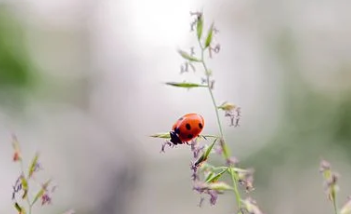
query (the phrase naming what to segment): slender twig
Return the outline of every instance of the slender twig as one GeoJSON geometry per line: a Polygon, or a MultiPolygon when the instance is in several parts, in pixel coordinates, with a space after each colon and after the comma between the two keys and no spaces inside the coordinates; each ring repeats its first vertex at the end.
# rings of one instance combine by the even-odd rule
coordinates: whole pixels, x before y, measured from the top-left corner
{"type": "MultiPolygon", "coordinates": [[[[219,130],[223,152],[224,157],[229,164],[230,162],[230,152],[226,144],[225,138],[224,137],[223,130],[220,119],[218,109],[214,95],[212,89],[210,79],[210,73],[206,63],[205,60],[204,54],[206,49],[203,46],[200,40],[201,39],[198,39],[199,45],[201,49],[201,63],[205,72],[206,78],[206,83],[215,111],[219,130]]],[[[235,172],[229,168],[233,184],[233,190],[236,198],[236,202],[238,207],[238,210],[241,210],[241,197],[240,193],[238,189],[238,177],[236,173],[237,172],[235,172]]]]}
{"type": "MultiPolygon", "coordinates": [[[[31,214],[32,212],[32,210],[33,204],[31,203],[28,195],[26,195],[26,201],[28,205],[28,214],[31,214]]],[[[18,160],[20,161],[20,165],[22,173],[22,176],[23,174],[25,181],[26,179],[28,183],[29,182],[25,175],[24,167],[22,159],[18,160]]],[[[27,188],[28,193],[29,191],[29,184],[27,188]]]]}
{"type": "Polygon", "coordinates": [[[333,204],[334,212],[336,214],[338,214],[337,202],[336,201],[336,196],[334,196],[333,204]]]}

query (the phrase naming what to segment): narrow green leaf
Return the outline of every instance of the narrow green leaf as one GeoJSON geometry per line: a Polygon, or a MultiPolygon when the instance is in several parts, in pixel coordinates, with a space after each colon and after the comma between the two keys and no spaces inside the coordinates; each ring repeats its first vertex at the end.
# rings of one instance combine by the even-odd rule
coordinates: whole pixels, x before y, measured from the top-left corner
{"type": "Polygon", "coordinates": [[[224,102],[219,106],[216,108],[226,111],[230,111],[234,109],[235,107],[236,109],[236,105],[232,103],[226,101],[224,102]]]}
{"type": "Polygon", "coordinates": [[[25,214],[26,212],[24,208],[20,206],[16,201],[14,205],[15,207],[15,208],[19,214],[25,214]]]}
{"type": "Polygon", "coordinates": [[[206,150],[201,156],[195,163],[195,167],[196,166],[207,160],[209,155],[215,144],[218,138],[215,138],[213,142],[206,150]]]}
{"type": "Polygon", "coordinates": [[[42,188],[38,191],[35,197],[32,202],[32,206],[33,205],[37,202],[38,199],[42,197],[47,190],[47,188],[51,182],[51,179],[50,179],[47,181],[43,184],[42,183],[42,188]]]}
{"type": "Polygon", "coordinates": [[[24,192],[22,196],[23,200],[24,199],[27,197],[28,189],[28,183],[25,177],[24,176],[23,174],[21,177],[21,180],[22,188],[24,192]]]}
{"type": "Polygon", "coordinates": [[[233,188],[229,185],[224,182],[213,182],[215,183],[210,183],[209,186],[210,189],[221,191],[226,190],[232,190],[233,188]]]}
{"type": "Polygon", "coordinates": [[[215,138],[213,142],[206,150],[204,154],[205,158],[206,160],[212,150],[217,140],[217,138],[215,138]]]}
{"type": "Polygon", "coordinates": [[[40,189],[33,200],[32,205],[34,205],[37,201],[37,200],[43,196],[45,192],[45,190],[44,189],[40,189]]]}
{"type": "Polygon", "coordinates": [[[164,84],[170,85],[176,87],[188,88],[203,87],[207,87],[207,85],[199,84],[195,83],[183,82],[180,83],[176,82],[167,82],[164,84]]]}
{"type": "Polygon", "coordinates": [[[228,170],[226,169],[223,170],[218,173],[214,174],[210,177],[207,179],[206,180],[207,183],[215,182],[219,180],[218,179],[228,170]]]}
{"type": "Polygon", "coordinates": [[[208,183],[209,183],[208,180],[209,180],[216,174],[213,172],[209,172],[206,177],[205,182],[208,183]]]}
{"type": "Polygon", "coordinates": [[[170,137],[170,133],[168,132],[166,133],[159,133],[151,135],[148,137],[158,138],[169,139],[170,137]]]}
{"type": "Polygon", "coordinates": [[[209,47],[212,41],[214,26],[214,24],[212,24],[208,32],[207,37],[205,43],[205,48],[209,47]]]}
{"type": "Polygon", "coordinates": [[[178,50],[178,53],[185,59],[186,59],[190,61],[197,62],[201,62],[201,60],[193,56],[192,56],[186,52],[181,50],[178,50]]]}
{"type": "Polygon", "coordinates": [[[20,206],[17,202],[15,202],[15,206],[16,210],[20,213],[22,212],[22,208],[20,206]]]}
{"type": "Polygon", "coordinates": [[[203,29],[203,17],[201,13],[198,17],[197,22],[197,34],[198,40],[200,40],[202,35],[203,29]]]}
{"type": "Polygon", "coordinates": [[[39,155],[40,154],[36,153],[33,159],[29,168],[29,170],[28,177],[30,178],[33,174],[35,170],[36,166],[38,162],[39,155]]]}

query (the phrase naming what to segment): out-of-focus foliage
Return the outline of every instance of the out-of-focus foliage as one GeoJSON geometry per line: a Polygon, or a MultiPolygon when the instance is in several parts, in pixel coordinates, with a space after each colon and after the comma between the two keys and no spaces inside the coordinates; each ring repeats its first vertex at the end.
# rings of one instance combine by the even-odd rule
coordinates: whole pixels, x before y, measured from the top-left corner
{"type": "Polygon", "coordinates": [[[7,7],[0,6],[0,105],[9,105],[19,104],[23,98],[24,92],[26,92],[34,86],[35,72],[26,48],[24,37],[24,31],[23,26],[19,23],[21,23],[7,7]]]}
{"type": "MultiPolygon", "coordinates": [[[[246,164],[255,166],[256,174],[262,189],[272,179],[272,172],[277,168],[289,164],[297,167],[313,167],[321,158],[335,155],[328,151],[330,148],[337,149],[344,152],[345,157],[351,158],[350,152],[351,146],[351,91],[350,87],[344,88],[340,86],[339,93],[325,93],[325,91],[316,89],[311,86],[301,74],[308,71],[298,67],[296,60],[300,54],[292,47],[296,46],[293,39],[286,35],[277,40],[277,44],[273,48],[286,71],[282,80],[284,83],[284,89],[282,93],[282,99],[284,115],[280,122],[281,125],[276,129],[275,134],[271,139],[266,139],[268,144],[259,151],[245,160],[246,164]]],[[[351,67],[348,67],[346,73],[351,71],[351,67]]],[[[333,71],[338,76],[339,70],[333,71]]]]}

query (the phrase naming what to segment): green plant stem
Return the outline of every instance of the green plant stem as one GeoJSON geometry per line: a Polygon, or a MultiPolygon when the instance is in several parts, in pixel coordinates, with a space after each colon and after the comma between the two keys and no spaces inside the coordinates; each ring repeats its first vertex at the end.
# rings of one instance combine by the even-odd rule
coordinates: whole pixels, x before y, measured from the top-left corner
{"type": "MultiPolygon", "coordinates": [[[[33,204],[31,203],[27,192],[26,201],[28,205],[28,214],[31,214],[32,212],[32,208],[33,204]]],[[[20,163],[21,169],[23,175],[27,181],[27,183],[29,182],[25,175],[25,173],[22,159],[20,159],[20,163]]],[[[27,191],[29,192],[29,185],[28,183],[28,187],[27,191]]]]}
{"type": "MultiPolygon", "coordinates": [[[[201,49],[201,62],[203,67],[205,71],[206,77],[206,81],[207,87],[209,90],[209,91],[211,98],[213,104],[215,109],[217,120],[218,125],[220,133],[221,138],[223,138],[223,130],[221,124],[219,115],[217,106],[216,101],[213,94],[212,90],[210,86],[210,76],[209,71],[206,64],[204,60],[204,52],[205,50],[202,45],[200,41],[199,40],[199,44],[201,49]]],[[[225,157],[228,158],[230,157],[225,157]]]]}
{"type": "MultiPolygon", "coordinates": [[[[218,109],[214,95],[211,87],[210,78],[210,73],[205,62],[204,52],[206,50],[201,43],[201,42],[198,38],[199,45],[201,49],[201,63],[205,71],[207,88],[208,88],[211,98],[215,111],[221,139],[220,139],[223,151],[224,158],[225,158],[228,163],[229,163],[230,157],[230,153],[225,141],[222,127],[218,111],[218,109]]],[[[237,186],[238,182],[238,178],[236,173],[231,169],[231,174],[233,185],[233,190],[236,197],[236,201],[239,210],[241,207],[241,198],[240,193],[237,186]]]]}
{"type": "Polygon", "coordinates": [[[336,200],[336,196],[334,196],[333,204],[334,212],[336,214],[338,214],[338,210],[336,200]]]}
{"type": "MultiPolygon", "coordinates": [[[[237,174],[238,173],[235,173],[234,169],[231,169],[231,176],[233,184],[233,189],[236,197],[236,201],[239,207],[239,211],[241,207],[241,198],[238,188],[237,183],[238,183],[237,181],[239,180],[237,174]]],[[[241,211],[240,212],[241,214],[241,211]]]]}

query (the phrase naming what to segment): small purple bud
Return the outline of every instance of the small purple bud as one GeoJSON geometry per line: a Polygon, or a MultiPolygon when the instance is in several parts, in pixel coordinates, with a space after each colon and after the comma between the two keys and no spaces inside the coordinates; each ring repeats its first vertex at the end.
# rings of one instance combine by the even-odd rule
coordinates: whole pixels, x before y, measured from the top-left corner
{"type": "Polygon", "coordinates": [[[50,196],[46,193],[44,195],[43,193],[42,200],[42,205],[49,204],[51,204],[52,200],[50,196]]]}
{"type": "Polygon", "coordinates": [[[213,190],[209,190],[208,193],[210,196],[210,203],[211,205],[215,205],[217,201],[218,197],[218,195],[217,191],[213,190]]]}
{"type": "Polygon", "coordinates": [[[195,162],[191,162],[191,168],[190,166],[192,173],[192,175],[191,176],[193,181],[195,181],[199,179],[199,177],[197,171],[198,167],[196,166],[195,162]]]}

